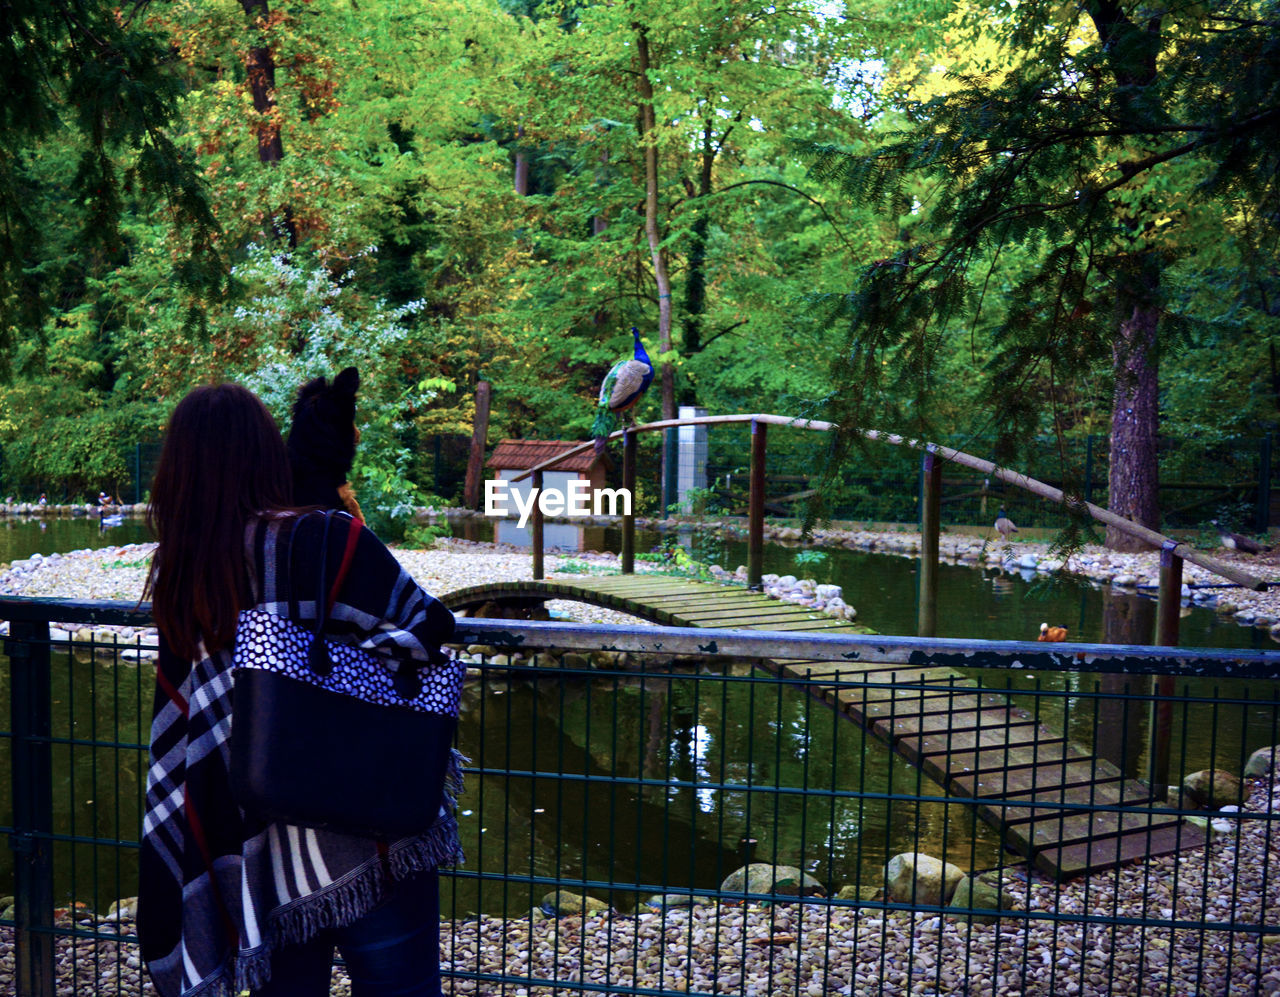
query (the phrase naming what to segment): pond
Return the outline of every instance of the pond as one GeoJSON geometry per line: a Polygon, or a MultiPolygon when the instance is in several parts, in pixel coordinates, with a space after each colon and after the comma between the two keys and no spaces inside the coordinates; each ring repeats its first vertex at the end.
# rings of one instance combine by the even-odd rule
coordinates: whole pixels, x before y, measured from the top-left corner
{"type": "Polygon", "coordinates": [[[27,558],[34,554],[64,553],[76,550],[91,549],[145,542],[152,539],[142,518],[126,518],[120,525],[102,528],[95,517],[50,517],[44,518],[0,517],[0,565],[27,558]]]}
{"type": "MultiPolygon", "coordinates": [[[[476,764],[494,773],[471,781],[459,815],[469,871],[482,876],[451,880],[446,905],[457,913],[527,909],[549,886],[520,895],[484,874],[515,873],[712,889],[748,856],[800,865],[825,883],[873,882],[888,855],[918,847],[970,867],[995,864],[999,839],[964,806],[903,798],[941,795],[939,790],[877,741],[814,700],[738,666],[727,675],[619,676],[596,681],[510,680],[498,673],[468,690],[458,741],[476,764]],[[776,782],[803,791],[778,795],[763,788],[776,782]]],[[[150,670],[62,654],[55,657],[53,698],[58,716],[55,796],[59,829],[108,841],[136,837],[143,757],[122,746],[144,737],[151,696],[150,670]],[[83,740],[109,741],[117,746],[93,750],[83,740]]],[[[1155,602],[1074,582],[944,565],[940,568],[939,627],[942,636],[1031,639],[1042,620],[1070,626],[1073,639],[1102,640],[1109,629],[1150,627],[1155,602]]],[[[913,559],[838,549],[805,564],[802,548],[768,545],[764,569],[840,584],[865,623],[883,632],[914,632],[916,563],[913,559]]],[[[1277,741],[1274,691],[1228,681],[1188,686],[1193,695],[1252,698],[1258,702],[1226,708],[1194,703],[1179,717],[1173,764],[1182,772],[1217,764],[1239,771],[1241,752],[1277,741]]],[[[1083,744],[1093,744],[1099,731],[1114,736],[1108,749],[1132,774],[1145,774],[1149,725],[1146,707],[1104,707],[1092,695],[1099,678],[1088,675],[1043,676],[1050,699],[1025,703],[1083,744]]],[[[104,845],[58,845],[58,894],[105,904],[132,891],[137,858],[104,845]]],[[[19,522],[0,529],[8,559],[53,551],[102,546],[147,539],[140,521],[101,534],[92,520],[53,520],[45,526],[19,522]]],[[[1210,611],[1196,609],[1183,619],[1184,644],[1199,646],[1272,647],[1266,632],[1227,624],[1210,611]]],[[[747,559],[744,543],[686,534],[695,556],[733,568],[747,559]]],[[[1038,682],[1036,677],[988,671],[983,682],[1016,692],[1038,682]]],[[[616,530],[588,536],[591,548],[617,548],[616,530]]],[[[0,754],[0,779],[8,779],[8,741],[0,754]]],[[[664,538],[645,533],[637,549],[656,547],[664,538]]],[[[9,871],[0,867],[0,894],[8,890],[9,871]]],[[[7,673],[0,710],[7,714],[7,673]]]]}

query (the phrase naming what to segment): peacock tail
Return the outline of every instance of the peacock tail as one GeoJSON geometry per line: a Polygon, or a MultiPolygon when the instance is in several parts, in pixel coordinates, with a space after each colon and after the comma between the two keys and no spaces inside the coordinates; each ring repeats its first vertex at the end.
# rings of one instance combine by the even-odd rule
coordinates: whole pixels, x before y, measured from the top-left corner
{"type": "Polygon", "coordinates": [[[598,439],[602,439],[608,436],[618,428],[619,424],[618,417],[604,405],[599,405],[591,429],[591,437],[598,439]]]}

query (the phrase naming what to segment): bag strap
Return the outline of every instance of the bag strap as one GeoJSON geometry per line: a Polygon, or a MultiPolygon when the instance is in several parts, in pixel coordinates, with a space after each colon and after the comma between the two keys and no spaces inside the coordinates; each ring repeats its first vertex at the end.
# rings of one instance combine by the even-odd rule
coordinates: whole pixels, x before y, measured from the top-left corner
{"type": "Polygon", "coordinates": [[[331,511],[325,510],[322,514],[324,518],[320,552],[318,585],[316,591],[316,623],[315,634],[308,651],[308,664],[317,675],[326,676],[332,671],[333,665],[323,638],[323,632],[332,603],[332,598],[326,598],[326,589],[325,580],[331,516],[331,511]]]}
{"type": "Polygon", "coordinates": [[[328,596],[327,612],[331,612],[354,557],[355,551],[359,540],[361,523],[353,517],[349,525],[343,557],[333,584],[328,596]]]}

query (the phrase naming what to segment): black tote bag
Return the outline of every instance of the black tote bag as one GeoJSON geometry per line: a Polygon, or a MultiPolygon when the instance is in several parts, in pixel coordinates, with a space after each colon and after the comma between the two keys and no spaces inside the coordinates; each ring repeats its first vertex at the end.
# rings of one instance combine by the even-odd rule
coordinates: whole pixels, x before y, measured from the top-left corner
{"type": "MultiPolygon", "coordinates": [[[[420,691],[409,699],[398,694],[406,690],[377,654],[322,637],[328,608],[345,572],[340,572],[328,600],[320,596],[314,633],[287,618],[251,609],[240,615],[235,649],[230,774],[233,793],[243,809],[265,822],[277,822],[389,840],[425,832],[439,817],[444,800],[444,785],[455,732],[463,666],[454,661],[430,667],[420,691]],[[321,685],[331,679],[342,685],[355,686],[384,700],[377,703],[321,685]]],[[[326,515],[318,593],[326,593],[323,575],[331,516],[326,515]]]]}

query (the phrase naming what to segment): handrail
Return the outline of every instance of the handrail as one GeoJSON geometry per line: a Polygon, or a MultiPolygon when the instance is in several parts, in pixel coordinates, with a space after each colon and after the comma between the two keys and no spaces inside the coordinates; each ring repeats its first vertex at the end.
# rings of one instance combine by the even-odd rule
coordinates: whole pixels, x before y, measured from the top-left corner
{"type": "MultiPolygon", "coordinates": [[[[459,618],[451,643],[492,645],[507,648],[557,647],[563,649],[708,654],[746,658],[765,657],[850,664],[851,675],[870,662],[886,661],[910,666],[923,664],[1015,669],[1021,671],[1083,671],[1120,674],[1172,674],[1280,680],[1280,651],[1023,641],[808,632],[767,632],[726,628],[696,628],[626,624],[616,625],[459,618]]],[[[22,622],[128,623],[137,626],[153,625],[149,603],[91,601],[0,596],[0,620],[22,622]]]]}
{"type": "MultiPolygon", "coordinates": [[[[928,452],[950,462],[969,467],[1065,506],[1085,509],[1093,519],[1114,527],[1158,549],[1166,550],[1215,574],[1254,591],[1266,591],[1268,583],[1233,565],[1208,555],[1189,545],[1142,526],[1092,503],[1068,498],[1063,491],[1022,473],[1000,467],[992,462],[949,447],[875,430],[860,430],[866,439],[928,452]]],[[[607,440],[622,436],[627,432],[644,432],[681,426],[756,422],[824,432],[838,428],[835,423],[763,413],[708,416],[652,422],[611,433],[607,440]]],[[[514,483],[594,446],[593,441],[587,441],[542,462],[511,479],[514,483]]]]}

